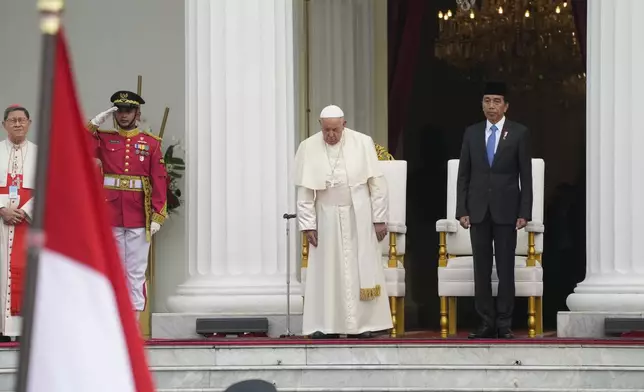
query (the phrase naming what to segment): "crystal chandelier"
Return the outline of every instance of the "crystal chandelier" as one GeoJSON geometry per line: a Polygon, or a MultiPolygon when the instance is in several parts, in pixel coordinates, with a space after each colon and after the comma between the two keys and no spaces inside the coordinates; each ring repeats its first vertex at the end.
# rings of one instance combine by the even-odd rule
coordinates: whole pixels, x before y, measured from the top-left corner
{"type": "Polygon", "coordinates": [[[505,80],[519,88],[531,88],[538,82],[546,81],[560,83],[573,92],[584,91],[585,77],[575,30],[575,26],[570,4],[562,0],[483,0],[478,3],[474,0],[456,0],[456,9],[439,12],[439,35],[435,45],[435,56],[453,66],[468,71],[480,71],[489,78],[499,78],[505,80]],[[580,60],[570,62],[571,56],[580,60]]]}

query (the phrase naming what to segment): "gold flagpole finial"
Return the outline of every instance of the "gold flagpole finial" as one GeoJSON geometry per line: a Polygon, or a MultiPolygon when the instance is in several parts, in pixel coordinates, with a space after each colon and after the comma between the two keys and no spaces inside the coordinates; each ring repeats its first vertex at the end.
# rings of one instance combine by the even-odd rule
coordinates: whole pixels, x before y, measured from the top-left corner
{"type": "Polygon", "coordinates": [[[61,16],[64,6],[64,0],[38,0],[38,10],[41,14],[40,23],[41,32],[44,34],[54,35],[58,33],[61,23],[61,16]]]}

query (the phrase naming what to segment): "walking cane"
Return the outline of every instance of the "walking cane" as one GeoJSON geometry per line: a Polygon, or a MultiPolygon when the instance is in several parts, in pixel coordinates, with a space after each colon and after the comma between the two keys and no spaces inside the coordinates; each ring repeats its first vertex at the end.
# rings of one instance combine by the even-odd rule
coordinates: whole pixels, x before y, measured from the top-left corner
{"type": "Polygon", "coordinates": [[[280,337],[288,337],[293,336],[290,329],[291,314],[290,313],[290,293],[291,273],[290,250],[290,219],[296,218],[296,214],[291,214],[285,213],[283,216],[286,222],[286,259],[287,265],[286,270],[287,302],[287,316],[286,333],[280,337]]]}

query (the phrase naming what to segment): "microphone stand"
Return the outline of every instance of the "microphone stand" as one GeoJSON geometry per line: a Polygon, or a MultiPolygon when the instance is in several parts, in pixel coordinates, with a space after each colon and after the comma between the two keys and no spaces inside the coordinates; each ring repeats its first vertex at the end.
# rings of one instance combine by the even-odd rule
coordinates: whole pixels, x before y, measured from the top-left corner
{"type": "Polygon", "coordinates": [[[286,257],[287,265],[286,269],[287,305],[287,314],[286,333],[280,337],[283,338],[287,338],[295,335],[291,334],[290,324],[291,319],[290,308],[290,295],[291,273],[290,250],[290,220],[296,218],[296,214],[291,214],[285,213],[283,216],[286,222],[286,257]]]}

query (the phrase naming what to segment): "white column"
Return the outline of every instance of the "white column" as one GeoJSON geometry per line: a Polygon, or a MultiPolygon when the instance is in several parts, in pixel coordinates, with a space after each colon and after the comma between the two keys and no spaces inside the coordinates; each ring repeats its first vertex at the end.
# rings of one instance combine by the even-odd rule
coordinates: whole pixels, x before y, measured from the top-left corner
{"type": "MultiPolygon", "coordinates": [[[[243,315],[283,315],[286,311],[286,248],[284,212],[293,212],[294,200],[290,177],[291,164],[294,153],[294,85],[293,0],[186,0],[186,44],[187,222],[187,248],[188,280],[177,288],[176,294],[167,301],[171,312],[228,316],[243,315]]],[[[297,314],[302,312],[301,288],[295,278],[296,264],[295,239],[297,232],[292,230],[290,249],[292,278],[291,311],[297,314]]]]}
{"type": "Polygon", "coordinates": [[[586,278],[567,299],[567,304],[572,312],[609,312],[613,313],[644,312],[644,257],[642,245],[644,237],[644,129],[641,116],[644,105],[644,46],[641,41],[644,36],[644,25],[639,18],[644,14],[644,0],[589,0],[588,4],[587,105],[587,259],[586,278]]]}
{"type": "Polygon", "coordinates": [[[378,13],[382,0],[315,0],[309,2],[308,44],[309,56],[309,113],[310,135],[319,130],[318,121],[320,110],[326,105],[335,104],[343,108],[348,127],[372,136],[377,142],[386,143],[386,108],[386,57],[380,59],[379,50],[386,56],[386,39],[380,39],[376,30],[378,13]],[[384,96],[376,84],[379,80],[385,83],[384,96]]]}

